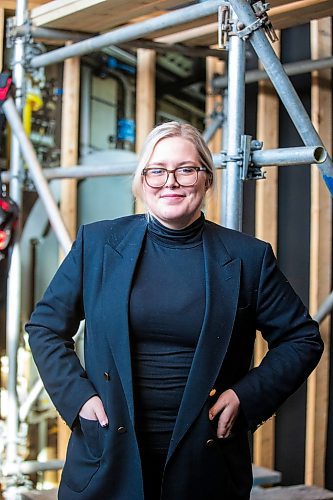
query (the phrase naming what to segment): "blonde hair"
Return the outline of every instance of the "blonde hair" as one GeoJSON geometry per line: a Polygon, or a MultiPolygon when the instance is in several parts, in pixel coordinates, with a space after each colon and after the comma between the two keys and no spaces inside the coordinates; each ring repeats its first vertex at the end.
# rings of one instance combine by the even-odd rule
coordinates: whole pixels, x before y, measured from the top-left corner
{"type": "Polygon", "coordinates": [[[143,200],[142,183],[142,170],[147,166],[152,155],[155,147],[159,141],[166,138],[177,137],[181,137],[189,141],[195,146],[199,159],[201,165],[206,167],[208,172],[211,188],[214,184],[215,179],[213,159],[210,151],[206,143],[198,130],[193,126],[189,124],[172,121],[156,126],[148,135],[144,143],[138,160],[138,164],[133,178],[132,189],[134,196],[143,200]]]}

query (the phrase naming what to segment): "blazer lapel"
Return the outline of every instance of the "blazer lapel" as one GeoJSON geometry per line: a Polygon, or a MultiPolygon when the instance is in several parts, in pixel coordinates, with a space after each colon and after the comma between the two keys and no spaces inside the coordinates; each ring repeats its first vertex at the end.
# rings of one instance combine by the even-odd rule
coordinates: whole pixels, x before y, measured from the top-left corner
{"type": "Polygon", "coordinates": [[[129,319],[128,315],[130,291],[131,286],[136,264],[140,253],[146,230],[146,224],[143,220],[132,228],[120,242],[115,240],[117,236],[113,235],[113,240],[105,244],[104,250],[103,273],[102,287],[103,293],[103,320],[104,328],[114,359],[120,378],[127,403],[131,420],[134,425],[134,408],[132,384],[131,359],[129,333],[129,319]]]}
{"type": "Polygon", "coordinates": [[[224,359],[229,343],[236,314],[240,282],[240,259],[232,260],[213,226],[206,224],[203,236],[203,245],[205,268],[206,292],[206,305],[203,325],[182,400],[171,441],[167,460],[169,460],[177,445],[191,425],[205,402],[211,389],[214,385],[224,359]]]}

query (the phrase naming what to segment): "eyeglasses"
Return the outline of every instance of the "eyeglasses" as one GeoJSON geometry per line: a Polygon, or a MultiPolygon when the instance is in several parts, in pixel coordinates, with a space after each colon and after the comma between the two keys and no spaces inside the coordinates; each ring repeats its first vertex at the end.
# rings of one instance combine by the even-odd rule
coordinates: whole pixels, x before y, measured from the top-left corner
{"type": "Polygon", "coordinates": [[[187,187],[195,185],[198,179],[198,171],[207,171],[207,167],[197,166],[184,166],[171,170],[160,167],[149,167],[142,170],[142,174],[145,178],[147,185],[153,188],[161,188],[167,183],[170,173],[173,173],[176,181],[179,185],[183,187],[187,187]]]}

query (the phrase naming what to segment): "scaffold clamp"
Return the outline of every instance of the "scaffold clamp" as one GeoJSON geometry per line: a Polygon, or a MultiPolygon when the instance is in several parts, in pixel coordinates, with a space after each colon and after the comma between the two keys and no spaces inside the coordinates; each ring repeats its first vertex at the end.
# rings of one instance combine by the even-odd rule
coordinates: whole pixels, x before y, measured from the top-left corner
{"type": "Polygon", "coordinates": [[[271,41],[273,43],[277,41],[278,37],[268,16],[267,13],[270,7],[270,3],[265,3],[260,0],[251,5],[257,18],[256,21],[245,27],[241,24],[239,24],[238,28],[241,28],[237,31],[237,35],[244,40],[247,40],[252,33],[258,29],[263,28],[271,41]]]}

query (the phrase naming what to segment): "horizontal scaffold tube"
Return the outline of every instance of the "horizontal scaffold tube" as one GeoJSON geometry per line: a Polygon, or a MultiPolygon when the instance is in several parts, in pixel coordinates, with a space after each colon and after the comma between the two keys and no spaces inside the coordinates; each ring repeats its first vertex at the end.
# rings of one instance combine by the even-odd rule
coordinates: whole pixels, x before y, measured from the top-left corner
{"type": "Polygon", "coordinates": [[[68,58],[77,56],[81,56],[104,48],[114,44],[118,44],[137,39],[152,33],[188,22],[217,13],[219,6],[224,3],[219,0],[210,0],[180,9],[134,24],[115,29],[110,32],[87,39],[71,45],[66,46],[32,58],[29,65],[33,68],[44,66],[63,61],[68,58]]]}
{"type": "Polygon", "coordinates": [[[272,165],[285,166],[315,164],[321,163],[325,161],[327,156],[326,150],[321,146],[315,146],[313,147],[301,147],[281,148],[269,150],[255,151],[252,155],[252,160],[255,165],[260,167],[272,165]]]}
{"type": "MultiPolygon", "coordinates": [[[[285,148],[269,150],[257,151],[252,154],[253,163],[258,166],[266,166],[275,165],[279,166],[306,165],[319,163],[325,161],[327,153],[325,149],[320,146],[315,147],[305,147],[285,148]]],[[[129,175],[133,174],[137,165],[137,160],[131,160],[126,162],[121,162],[111,165],[103,165],[85,166],[79,165],[65,168],[59,167],[42,169],[43,174],[46,180],[63,179],[83,179],[93,177],[100,177],[129,175]]],[[[214,154],[213,157],[215,168],[221,168],[221,161],[222,159],[220,154],[214,154]]],[[[8,182],[10,178],[10,172],[3,172],[2,177],[4,182],[8,182]]]]}
{"type": "Polygon", "coordinates": [[[35,461],[28,461],[17,463],[5,464],[2,468],[2,472],[4,476],[14,475],[19,473],[24,474],[31,474],[35,473],[39,471],[58,470],[62,469],[64,464],[64,460],[52,460],[47,462],[35,461]]]}
{"type": "MultiPolygon", "coordinates": [[[[290,76],[309,73],[313,71],[325,69],[333,67],[333,57],[328,57],[315,60],[303,60],[291,63],[287,63],[283,65],[284,70],[288,76],[290,76]]],[[[248,84],[257,82],[263,80],[269,80],[269,77],[265,70],[255,69],[257,70],[250,70],[245,73],[245,83],[248,84]]],[[[212,85],[215,90],[223,88],[227,88],[228,80],[228,76],[220,76],[213,78],[212,85]]]]}

